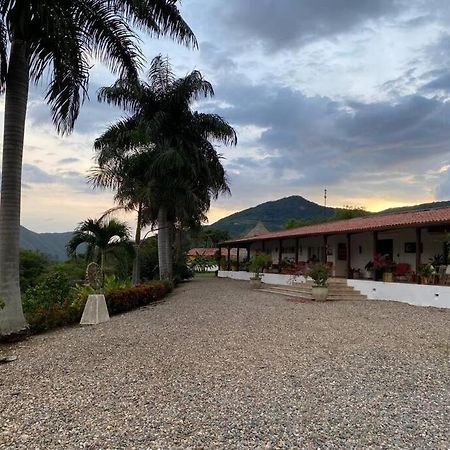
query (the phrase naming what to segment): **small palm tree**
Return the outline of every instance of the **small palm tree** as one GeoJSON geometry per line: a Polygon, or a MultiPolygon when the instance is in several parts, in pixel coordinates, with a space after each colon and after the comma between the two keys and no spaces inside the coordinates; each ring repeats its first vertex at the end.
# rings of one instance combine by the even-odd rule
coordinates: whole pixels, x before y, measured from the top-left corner
{"type": "Polygon", "coordinates": [[[45,98],[50,106],[53,121],[59,133],[69,133],[73,128],[88,88],[89,74],[93,59],[103,62],[117,75],[135,78],[142,63],[142,57],[132,25],[155,36],[168,35],[179,42],[188,45],[197,46],[193,33],[181,17],[175,0],[0,0],[0,89],[6,90],[0,216],[0,299],[6,306],[0,310],[0,335],[6,335],[24,330],[26,323],[22,310],[19,281],[19,251],[21,176],[24,134],[29,83],[49,80],[45,98]]]}
{"type": "Polygon", "coordinates": [[[112,161],[101,168],[94,168],[91,172],[89,179],[93,186],[103,188],[107,187],[117,190],[114,199],[118,206],[112,208],[104,213],[104,217],[119,210],[124,210],[128,212],[133,212],[137,215],[134,246],[135,251],[133,263],[132,278],[133,285],[139,284],[140,280],[140,251],[142,231],[145,226],[153,224],[151,207],[152,201],[149,183],[142,155],[138,154],[123,158],[118,161],[112,161]]]}
{"type": "Polygon", "coordinates": [[[214,94],[211,84],[204,79],[199,71],[194,71],[181,79],[176,79],[167,60],[160,56],[153,59],[147,81],[120,79],[112,86],[100,90],[99,99],[123,108],[129,113],[127,117],[111,127],[95,141],[95,147],[98,152],[97,160],[100,170],[120,164],[131,155],[139,155],[147,160],[140,165],[143,176],[147,181],[154,221],[158,222],[158,251],[161,278],[170,278],[172,274],[172,242],[173,226],[176,221],[187,223],[198,223],[206,218],[211,198],[230,191],[220,156],[213,145],[215,141],[228,145],[235,145],[237,141],[235,130],[220,116],[192,111],[191,102],[201,97],[208,97],[214,94]]]}
{"type": "Polygon", "coordinates": [[[103,218],[95,220],[93,219],[88,219],[80,223],[75,231],[73,236],[67,245],[67,252],[69,257],[75,255],[78,248],[81,244],[86,244],[86,258],[90,261],[98,262],[102,271],[104,272],[106,255],[120,247],[129,246],[129,229],[126,224],[120,222],[114,219],[107,221],[103,218]]]}

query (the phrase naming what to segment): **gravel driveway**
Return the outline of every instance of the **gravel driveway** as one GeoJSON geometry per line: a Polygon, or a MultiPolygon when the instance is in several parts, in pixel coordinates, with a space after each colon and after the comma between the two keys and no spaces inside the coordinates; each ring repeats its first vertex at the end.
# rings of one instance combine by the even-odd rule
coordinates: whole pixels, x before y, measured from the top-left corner
{"type": "Polygon", "coordinates": [[[352,448],[450,449],[450,310],[416,307],[398,303],[369,301],[326,303],[294,303],[280,296],[250,290],[248,283],[223,279],[203,279],[183,284],[161,304],[113,318],[111,322],[94,327],[74,327],[34,337],[23,343],[0,350],[17,354],[17,361],[0,366],[0,449],[166,449],[303,448],[307,449],[352,448]]]}

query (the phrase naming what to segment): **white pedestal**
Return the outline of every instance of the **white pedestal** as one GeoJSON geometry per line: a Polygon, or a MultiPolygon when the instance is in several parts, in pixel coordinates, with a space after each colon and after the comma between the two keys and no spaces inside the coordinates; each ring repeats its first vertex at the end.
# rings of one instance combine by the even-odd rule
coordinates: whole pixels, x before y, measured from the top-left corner
{"type": "Polygon", "coordinates": [[[100,323],[109,321],[110,320],[108,311],[104,295],[100,294],[101,295],[89,295],[83,313],[80,323],[82,325],[95,325],[100,323]]]}

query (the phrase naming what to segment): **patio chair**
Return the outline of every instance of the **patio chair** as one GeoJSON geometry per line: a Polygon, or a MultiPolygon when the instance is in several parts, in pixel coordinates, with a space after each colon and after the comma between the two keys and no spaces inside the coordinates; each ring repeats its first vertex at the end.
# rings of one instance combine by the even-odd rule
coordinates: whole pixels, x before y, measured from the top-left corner
{"type": "Polygon", "coordinates": [[[444,269],[442,277],[440,275],[440,283],[444,285],[450,285],[450,265],[444,266],[446,265],[440,267],[444,268],[444,269]]]}
{"type": "Polygon", "coordinates": [[[410,264],[406,263],[398,263],[395,268],[393,274],[395,278],[395,281],[409,281],[411,277],[411,268],[410,264]]]}

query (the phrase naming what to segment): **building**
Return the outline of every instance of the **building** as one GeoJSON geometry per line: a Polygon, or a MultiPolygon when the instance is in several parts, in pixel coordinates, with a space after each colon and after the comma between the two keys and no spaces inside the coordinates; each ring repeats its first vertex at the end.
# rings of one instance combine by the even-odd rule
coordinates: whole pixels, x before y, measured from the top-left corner
{"type": "Polygon", "coordinates": [[[239,270],[239,262],[247,260],[257,252],[263,251],[271,254],[273,262],[271,273],[263,273],[262,283],[288,285],[307,282],[305,276],[294,276],[283,273],[283,262],[287,261],[295,267],[317,259],[326,263],[332,276],[346,279],[345,283],[373,300],[392,300],[417,305],[450,308],[450,270],[447,241],[450,230],[450,207],[432,209],[371,215],[364,217],[323,223],[290,230],[272,232],[252,237],[246,237],[227,241],[220,244],[221,254],[227,254],[226,265],[217,273],[221,277],[227,277],[240,280],[250,280],[250,273],[239,270]],[[368,262],[376,259],[380,254],[388,257],[396,266],[406,268],[400,277],[394,272],[392,282],[380,281],[375,271],[369,272],[365,270],[368,262]],[[428,279],[422,276],[423,267],[432,260],[440,260],[439,268],[436,263],[433,275],[428,279]],[[231,254],[235,251],[238,256],[236,271],[231,271],[231,254]]]}
{"type": "Polygon", "coordinates": [[[295,263],[319,260],[328,263],[332,276],[353,278],[353,272],[364,273],[368,262],[374,260],[375,255],[387,255],[394,263],[409,266],[411,272],[417,272],[423,264],[440,255],[444,265],[448,263],[447,236],[450,231],[450,207],[372,215],[353,219],[327,222],[288,230],[273,232],[221,242],[220,247],[231,255],[233,248],[239,256],[243,254],[246,260],[259,251],[271,253],[274,268],[281,271],[283,259],[295,263]]]}

